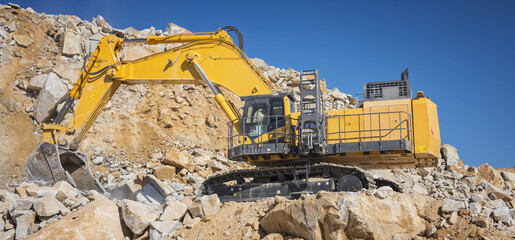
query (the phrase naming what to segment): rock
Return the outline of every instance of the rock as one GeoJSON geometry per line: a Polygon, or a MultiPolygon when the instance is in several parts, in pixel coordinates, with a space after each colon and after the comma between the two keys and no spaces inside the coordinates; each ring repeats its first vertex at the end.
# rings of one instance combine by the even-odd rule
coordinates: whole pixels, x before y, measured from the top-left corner
{"type": "Polygon", "coordinates": [[[174,182],[173,181],[170,185],[175,191],[180,192],[178,191],[183,191],[185,189],[186,185],[182,183],[174,182]]]}
{"type": "Polygon", "coordinates": [[[80,209],[70,214],[42,229],[31,236],[31,239],[54,239],[58,240],[71,239],[125,239],[123,234],[122,225],[120,221],[119,213],[117,205],[112,201],[105,199],[90,202],[80,209]]]}
{"type": "Polygon", "coordinates": [[[261,240],[284,240],[283,236],[281,234],[275,233],[274,233],[266,235],[263,239],[262,237],[261,240]]]}
{"type": "Polygon", "coordinates": [[[171,236],[177,231],[182,228],[182,223],[178,221],[157,221],[151,223],[150,226],[149,236],[149,240],[163,240],[167,239],[171,236]]]}
{"type": "Polygon", "coordinates": [[[57,189],[58,193],[57,191],[56,198],[61,202],[68,198],[75,200],[77,200],[76,199],[80,193],[79,190],[70,185],[68,182],[64,181],[60,181],[55,184],[54,184],[53,188],[57,189]]]}
{"type": "Polygon", "coordinates": [[[471,202],[469,206],[469,210],[471,211],[472,215],[473,216],[477,216],[481,213],[482,209],[482,207],[481,203],[477,202],[471,202]]]}
{"type": "Polygon", "coordinates": [[[13,202],[9,207],[9,212],[15,211],[16,210],[20,211],[21,210],[31,210],[35,199],[31,197],[31,198],[18,199],[13,202]]]}
{"type": "Polygon", "coordinates": [[[171,187],[171,186],[160,180],[155,176],[151,175],[147,175],[146,179],[147,179],[150,184],[164,197],[166,197],[170,195],[176,191],[171,187]]]}
{"type": "Polygon", "coordinates": [[[378,188],[375,193],[374,196],[378,197],[380,199],[384,199],[388,197],[394,192],[392,188],[388,186],[383,186],[379,188],[378,188]]]}
{"type": "Polygon", "coordinates": [[[166,165],[164,166],[158,167],[154,169],[154,173],[159,180],[171,180],[175,175],[175,167],[166,165]]]}
{"type": "Polygon", "coordinates": [[[257,58],[252,58],[250,59],[254,64],[255,66],[256,64],[256,68],[257,67],[262,71],[266,71],[266,69],[268,66],[268,65],[264,60],[257,58]]]}
{"type": "Polygon", "coordinates": [[[63,83],[59,77],[53,73],[49,73],[46,83],[39,93],[38,98],[35,109],[34,115],[37,121],[40,123],[47,121],[55,112],[56,105],[62,102],[66,97],[68,90],[67,86],[63,83]]]}
{"type": "Polygon", "coordinates": [[[82,53],[81,46],[81,41],[80,36],[70,31],[67,31],[61,35],[60,42],[62,53],[65,56],[70,56],[79,55],[82,53]]]}
{"type": "Polygon", "coordinates": [[[164,221],[170,221],[181,220],[184,215],[186,214],[188,207],[183,203],[176,200],[170,200],[172,201],[167,201],[166,205],[167,205],[164,211],[159,220],[164,221]]]}
{"type": "Polygon", "coordinates": [[[346,94],[341,92],[336,88],[335,88],[330,91],[330,96],[335,99],[338,100],[343,100],[347,99],[347,95],[346,94]]]}
{"type": "Polygon", "coordinates": [[[11,112],[15,112],[20,108],[20,104],[13,99],[9,97],[0,97],[0,105],[4,106],[7,110],[11,112]]]}
{"type": "Polygon", "coordinates": [[[427,237],[431,237],[437,230],[437,228],[433,225],[429,225],[426,229],[424,233],[425,236],[427,237]]]}
{"type": "Polygon", "coordinates": [[[478,219],[473,223],[477,226],[484,228],[489,228],[492,224],[492,219],[486,217],[482,217],[478,219]]]}
{"type": "Polygon", "coordinates": [[[36,197],[34,198],[47,197],[55,197],[58,191],[58,189],[51,187],[30,187],[26,189],[26,190],[29,196],[36,197]]]}
{"type": "Polygon", "coordinates": [[[217,195],[213,194],[214,195],[206,195],[196,199],[195,200],[189,207],[188,209],[191,214],[192,218],[198,217],[202,217],[212,215],[216,213],[219,210],[220,206],[220,201],[217,195]]]}
{"type": "Polygon", "coordinates": [[[8,3],[8,6],[12,7],[14,9],[21,9],[20,5],[13,3],[8,3]]]}
{"type": "Polygon", "coordinates": [[[179,169],[185,168],[189,168],[191,164],[191,159],[189,154],[173,149],[175,150],[167,151],[167,152],[162,162],[165,164],[171,165],[176,167],[179,169]]]}
{"type": "Polygon", "coordinates": [[[499,221],[505,222],[509,222],[510,218],[510,212],[508,207],[502,206],[504,207],[497,207],[492,213],[494,220],[499,221]]]}
{"type": "Polygon", "coordinates": [[[34,209],[38,216],[43,217],[50,217],[55,215],[59,213],[60,209],[63,207],[61,202],[59,202],[56,198],[50,197],[45,197],[37,199],[34,203],[34,209]]]}
{"type": "Polygon", "coordinates": [[[144,204],[130,200],[122,200],[120,206],[122,213],[122,217],[124,221],[126,226],[135,234],[140,234],[144,232],[151,223],[159,218],[159,213],[153,208],[144,204]]]}
{"type": "Polygon", "coordinates": [[[26,213],[20,215],[15,218],[16,226],[16,239],[21,239],[31,234],[36,215],[35,213],[31,211],[27,211],[26,213]]]}
{"type": "Polygon", "coordinates": [[[189,32],[189,31],[173,23],[168,23],[166,28],[163,34],[166,35],[172,35],[182,33],[189,32]]]}
{"type": "Polygon", "coordinates": [[[286,233],[293,236],[309,239],[392,239],[395,234],[416,234],[425,229],[424,220],[418,216],[418,207],[414,204],[418,202],[426,202],[424,197],[411,198],[406,194],[395,194],[386,199],[381,200],[373,196],[342,193],[340,194],[320,194],[316,196],[308,196],[304,199],[280,202],[264,216],[260,223],[261,228],[266,234],[277,233],[286,233]]]}
{"type": "Polygon", "coordinates": [[[443,213],[447,213],[458,212],[460,209],[465,208],[465,203],[461,201],[458,201],[450,199],[446,199],[443,204],[441,209],[443,213]]]}
{"type": "Polygon", "coordinates": [[[194,227],[195,225],[201,221],[201,218],[197,218],[199,217],[191,219],[184,220],[184,226],[186,229],[190,229],[194,227]]]}
{"type": "Polygon", "coordinates": [[[496,170],[486,163],[477,168],[478,171],[476,180],[476,184],[479,184],[483,179],[490,183],[496,187],[502,189],[504,188],[504,181],[502,180],[500,175],[496,170]]]}
{"type": "Polygon", "coordinates": [[[101,157],[96,157],[92,160],[93,164],[98,165],[102,164],[104,161],[104,157],[100,156],[101,157]]]}
{"type": "Polygon", "coordinates": [[[210,160],[207,165],[207,167],[211,168],[213,172],[220,171],[224,171],[229,169],[223,164],[215,160],[210,160]]]}
{"type": "Polygon", "coordinates": [[[40,91],[44,86],[49,75],[47,74],[41,74],[43,75],[38,75],[32,78],[31,79],[29,82],[28,89],[30,89],[40,91]]]}
{"type": "Polygon", "coordinates": [[[33,40],[29,35],[25,34],[13,34],[13,38],[19,46],[23,47],[27,48],[26,47],[30,46],[33,42],[33,40]]]}
{"type": "Polygon", "coordinates": [[[127,48],[122,49],[122,55],[124,60],[126,61],[130,61],[142,58],[148,56],[152,54],[152,52],[144,47],[145,46],[137,45],[128,45],[127,48]]]}
{"type": "Polygon", "coordinates": [[[137,184],[135,184],[131,182],[127,182],[123,183],[117,185],[119,186],[113,188],[109,190],[109,194],[110,193],[112,198],[121,200],[126,199],[128,199],[136,201],[137,199],[137,195],[139,190],[141,190],[141,186],[137,184]]]}
{"type": "MultiPolygon", "coordinates": [[[[450,216],[447,218],[447,222],[451,225],[453,225],[457,223],[458,217],[458,213],[456,212],[452,212],[450,216]]],[[[461,210],[463,210],[462,208],[461,210]]]]}
{"type": "Polygon", "coordinates": [[[162,204],[165,202],[165,198],[160,194],[158,190],[151,185],[147,184],[137,193],[136,197],[139,202],[147,204],[162,204]]]}
{"type": "Polygon", "coordinates": [[[14,229],[10,229],[10,230],[0,232],[0,239],[7,240],[13,240],[15,236],[15,231],[14,229]]]}

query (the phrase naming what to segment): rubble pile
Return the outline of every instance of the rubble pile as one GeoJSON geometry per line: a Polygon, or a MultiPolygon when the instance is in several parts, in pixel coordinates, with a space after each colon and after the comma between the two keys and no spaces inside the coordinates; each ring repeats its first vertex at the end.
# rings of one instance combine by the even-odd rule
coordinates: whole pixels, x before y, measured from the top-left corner
{"type": "MultiPolygon", "coordinates": [[[[52,186],[39,186],[23,181],[25,159],[41,143],[41,134],[36,125],[52,120],[63,106],[67,91],[72,87],[82,69],[83,61],[102,36],[110,34],[125,38],[141,38],[154,35],[165,36],[189,31],[170,22],[163,31],[152,27],[142,30],[132,28],[118,29],[108,24],[101,15],[88,22],[75,16],[37,13],[30,8],[23,9],[15,4],[0,5],[0,88],[0,127],[1,137],[0,162],[4,167],[0,172],[0,239],[68,239],[72,238],[143,239],[375,239],[507,239],[515,237],[515,171],[494,169],[487,164],[477,167],[467,166],[460,160],[457,149],[447,144],[442,144],[440,164],[433,168],[382,170],[371,170],[366,173],[399,183],[400,192],[386,186],[353,193],[335,193],[321,192],[315,195],[303,195],[294,201],[279,197],[244,203],[228,202],[222,204],[216,195],[202,196],[202,182],[212,174],[253,167],[248,164],[227,159],[226,118],[206,86],[180,85],[144,85],[122,86],[95,122],[82,146],[91,161],[92,171],[106,189],[105,193],[79,191],[66,182],[59,182],[52,186]]],[[[280,89],[293,93],[299,99],[299,71],[270,66],[260,59],[253,58],[252,62],[280,89]]],[[[358,99],[335,89],[328,89],[323,79],[322,89],[325,108],[341,109],[359,107],[358,99]]],[[[122,54],[123,60],[133,60],[177,46],[173,44],[154,46],[132,44],[123,47],[122,54]]],[[[223,89],[224,94],[239,107],[243,106],[238,97],[223,89]]],[[[65,117],[64,123],[70,123],[74,112],[65,117]]]]}

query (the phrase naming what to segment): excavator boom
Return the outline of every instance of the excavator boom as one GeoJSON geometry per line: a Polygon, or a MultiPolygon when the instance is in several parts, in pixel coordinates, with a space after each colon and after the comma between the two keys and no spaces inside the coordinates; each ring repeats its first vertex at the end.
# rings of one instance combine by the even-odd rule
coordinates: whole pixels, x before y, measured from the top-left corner
{"type": "MultiPolygon", "coordinates": [[[[146,39],[124,40],[112,35],[103,37],[99,42],[96,49],[84,64],[84,68],[78,80],[70,91],[68,98],[52,124],[42,124],[44,144],[39,148],[37,152],[29,157],[26,169],[27,176],[30,180],[50,183],[67,178],[72,184],[81,185],[73,181],[73,175],[78,173],[78,169],[85,175],[91,175],[88,164],[87,157],[77,151],[79,144],[86,136],[87,132],[121,84],[207,84],[214,93],[216,101],[231,121],[238,125],[240,114],[233,104],[226,99],[219,89],[220,85],[239,96],[245,96],[273,94],[277,92],[274,86],[268,79],[233,42],[231,38],[225,30],[221,29],[215,32],[205,33],[187,33],[161,37],[151,36],[146,39]],[[132,61],[125,61],[120,58],[120,52],[124,44],[129,44],[138,42],[144,42],[152,45],[156,44],[183,43],[178,47],[132,61]],[[73,101],[79,99],[72,122],[66,127],[60,125],[66,113],[71,108],[73,101]],[[74,166],[73,169],[65,169],[61,166],[74,166]],[[75,156],[64,159],[59,156],[75,156]]],[[[80,179],[93,178],[80,176],[80,179]]]]}

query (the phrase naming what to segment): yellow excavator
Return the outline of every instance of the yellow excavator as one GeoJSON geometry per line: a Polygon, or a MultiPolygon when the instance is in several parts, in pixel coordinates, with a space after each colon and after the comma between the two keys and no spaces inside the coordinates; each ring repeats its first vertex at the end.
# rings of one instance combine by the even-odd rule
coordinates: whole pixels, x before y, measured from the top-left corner
{"type": "Polygon", "coordinates": [[[121,84],[207,84],[214,94],[216,101],[229,119],[228,156],[231,160],[244,161],[259,167],[253,169],[233,171],[210,177],[203,182],[203,194],[218,194],[222,201],[249,201],[277,195],[293,197],[303,193],[315,193],[319,191],[356,191],[374,186],[389,185],[397,189],[396,185],[386,179],[374,179],[362,168],[406,168],[429,167],[438,164],[440,137],[436,105],[420,91],[412,99],[407,70],[401,74],[401,80],[364,83],[362,106],[352,109],[324,109],[318,70],[301,71],[300,76],[300,101],[296,101],[291,92],[280,92],[243,52],[243,37],[235,27],[228,26],[214,32],[198,33],[184,33],[168,36],[150,36],[145,39],[122,39],[112,35],[103,37],[99,42],[96,49],[84,63],[83,71],[72,89],[64,105],[51,124],[41,124],[43,131],[43,144],[27,159],[26,172],[27,179],[45,186],[65,179],[79,189],[103,191],[102,185],[91,174],[87,156],[78,151],[79,144],[85,137],[92,124],[113,96],[121,84]],[[119,55],[123,46],[132,43],[160,44],[181,43],[178,47],[131,61],[123,61],[119,55]],[[241,113],[223,94],[218,87],[224,87],[240,97],[245,102],[241,113]],[[68,127],[60,125],[75,100],[79,100],[68,127]],[[229,34],[232,30],[238,37],[239,46],[236,46],[229,34]]]}

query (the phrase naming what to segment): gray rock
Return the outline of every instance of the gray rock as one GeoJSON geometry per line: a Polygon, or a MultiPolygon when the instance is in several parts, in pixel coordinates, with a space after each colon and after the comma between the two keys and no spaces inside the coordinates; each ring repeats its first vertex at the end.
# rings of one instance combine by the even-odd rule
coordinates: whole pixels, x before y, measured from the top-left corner
{"type": "Polygon", "coordinates": [[[249,59],[254,63],[254,65],[260,69],[260,70],[265,71],[268,66],[268,65],[264,60],[257,58],[253,58],[249,59]]]}
{"type": "Polygon", "coordinates": [[[4,232],[0,232],[0,239],[9,240],[13,240],[15,235],[15,230],[13,229],[9,229],[11,230],[8,230],[4,232]]]}
{"type": "Polygon", "coordinates": [[[458,201],[450,199],[446,199],[443,204],[442,207],[442,212],[446,213],[450,213],[459,211],[460,209],[465,208],[465,203],[462,201],[458,201]]]}
{"type": "Polygon", "coordinates": [[[456,148],[448,144],[442,144],[440,151],[441,151],[443,157],[446,161],[446,166],[448,170],[451,167],[449,166],[454,166],[457,168],[459,168],[457,160],[459,160],[459,156],[456,148]]]}
{"type": "Polygon", "coordinates": [[[174,190],[178,192],[183,191],[186,185],[182,183],[175,182],[171,182],[173,183],[170,183],[170,185],[174,190]]]}
{"type": "Polygon", "coordinates": [[[139,202],[147,204],[164,204],[165,200],[161,194],[151,185],[147,183],[140,191],[137,195],[136,197],[139,202]]]}
{"type": "Polygon", "coordinates": [[[471,211],[472,215],[473,216],[477,216],[481,213],[482,207],[481,203],[477,202],[471,202],[469,206],[469,210],[471,211]]]}
{"type": "Polygon", "coordinates": [[[1,39],[6,39],[7,37],[6,33],[1,29],[0,30],[0,35],[1,39]]]}
{"type": "Polygon", "coordinates": [[[34,113],[36,120],[41,123],[49,120],[51,116],[55,113],[56,105],[62,102],[67,96],[68,88],[66,84],[54,73],[50,73],[43,88],[41,90],[39,94],[34,113]]]}
{"type": "Polygon", "coordinates": [[[190,213],[193,218],[198,217],[202,217],[211,215],[216,214],[220,207],[220,201],[217,195],[213,194],[214,195],[206,195],[196,199],[195,200],[189,207],[188,209],[190,213]]]}
{"type": "Polygon", "coordinates": [[[26,198],[22,199],[18,199],[13,202],[9,207],[9,212],[11,212],[17,210],[31,210],[33,206],[34,198],[26,198]]]}
{"type": "Polygon", "coordinates": [[[380,199],[384,199],[388,197],[394,192],[392,188],[388,186],[383,186],[379,188],[378,188],[374,195],[375,196],[380,199]]]}
{"type": "Polygon", "coordinates": [[[164,197],[168,196],[175,192],[175,191],[172,187],[167,184],[163,182],[153,175],[147,175],[147,178],[151,185],[164,197]]]}
{"type": "MultiPolygon", "coordinates": [[[[137,201],[137,195],[139,190],[140,190],[138,186],[131,182],[125,182],[127,183],[122,183],[112,189],[109,190],[109,194],[110,193],[112,198],[121,200],[126,199],[137,201]]],[[[146,199],[144,203],[147,203],[146,199]]]]}
{"type": "Polygon", "coordinates": [[[21,239],[26,237],[31,234],[36,215],[34,212],[30,211],[30,212],[25,213],[15,218],[16,226],[16,239],[21,239]]]}
{"type": "Polygon", "coordinates": [[[9,97],[0,97],[0,105],[4,106],[8,111],[12,112],[16,112],[21,106],[17,101],[9,97]]]}
{"type": "Polygon", "coordinates": [[[510,215],[509,208],[504,206],[503,207],[499,207],[495,209],[492,213],[494,220],[499,221],[505,222],[509,222],[509,221],[511,217],[510,215]]]}
{"type": "Polygon", "coordinates": [[[82,53],[81,46],[81,40],[80,36],[70,31],[67,31],[61,35],[60,42],[62,53],[65,56],[70,56],[79,55],[82,53]]]}
{"type": "Polygon", "coordinates": [[[187,211],[188,207],[183,203],[176,200],[171,200],[166,203],[167,206],[165,208],[163,213],[160,218],[161,221],[172,221],[181,220],[187,211]]]}
{"type": "Polygon", "coordinates": [[[124,221],[126,226],[135,234],[139,234],[143,233],[152,222],[158,219],[160,213],[152,207],[141,203],[130,200],[122,200],[120,203],[120,207],[122,211],[122,218],[124,221]]]}
{"type": "Polygon", "coordinates": [[[167,239],[171,236],[177,231],[182,228],[182,223],[178,221],[155,221],[150,224],[149,236],[149,240],[162,240],[167,239]]]}
{"type": "Polygon", "coordinates": [[[11,57],[9,53],[3,53],[1,54],[0,55],[0,63],[7,63],[11,61],[11,57]]]}
{"type": "Polygon", "coordinates": [[[104,159],[105,158],[101,156],[99,157],[95,157],[92,161],[95,165],[99,165],[103,163],[104,159]]]}
{"type": "Polygon", "coordinates": [[[62,203],[60,202],[56,199],[52,197],[45,197],[37,199],[34,203],[34,209],[38,216],[45,217],[50,217],[55,215],[59,213],[63,206],[61,207],[62,203]]]}
{"type": "Polygon", "coordinates": [[[38,75],[32,78],[31,79],[29,82],[28,89],[30,89],[40,91],[45,85],[47,79],[49,75],[47,74],[41,74],[43,75],[38,75]]]}
{"type": "Polygon", "coordinates": [[[431,225],[427,227],[425,231],[425,236],[427,237],[431,237],[437,230],[437,228],[433,225],[431,225]]]}
{"type": "Polygon", "coordinates": [[[17,27],[16,23],[13,21],[9,23],[6,27],[6,28],[8,32],[12,32],[16,31],[17,27]]]}
{"type": "Polygon", "coordinates": [[[470,198],[472,202],[476,202],[479,203],[485,200],[484,199],[480,194],[472,194],[470,198]]]}

